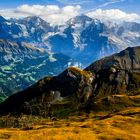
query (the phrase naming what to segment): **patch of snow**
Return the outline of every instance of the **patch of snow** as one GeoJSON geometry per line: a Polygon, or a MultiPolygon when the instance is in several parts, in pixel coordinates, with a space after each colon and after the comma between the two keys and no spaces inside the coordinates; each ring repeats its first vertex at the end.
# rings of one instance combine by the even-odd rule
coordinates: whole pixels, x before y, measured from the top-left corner
{"type": "Polygon", "coordinates": [[[53,32],[48,32],[48,33],[42,36],[43,41],[44,40],[47,40],[48,38],[55,35],[55,33],[53,32]]]}
{"type": "Polygon", "coordinates": [[[37,20],[36,25],[38,26],[40,23],[41,21],[38,17],[37,20]]]}
{"type": "Polygon", "coordinates": [[[87,44],[82,43],[81,39],[80,34],[79,32],[74,32],[72,33],[74,46],[76,48],[80,48],[81,52],[87,45],[87,44]]]}
{"type": "Polygon", "coordinates": [[[49,54],[49,58],[47,58],[51,61],[49,62],[53,62],[57,61],[57,59],[53,57],[53,53],[50,52],[49,54]]]}
{"type": "Polygon", "coordinates": [[[8,25],[11,26],[12,23],[10,22],[4,22],[8,25]]]}
{"type": "Polygon", "coordinates": [[[32,27],[31,29],[31,33],[34,33],[35,32],[35,28],[32,27]]]}
{"type": "Polygon", "coordinates": [[[127,31],[129,32],[125,32],[121,35],[125,38],[129,38],[133,39],[138,38],[140,37],[140,33],[136,32],[127,31]]]}
{"type": "Polygon", "coordinates": [[[28,36],[30,35],[28,34],[26,26],[22,24],[18,24],[16,25],[20,26],[23,34],[23,36],[27,37],[28,36]]]}
{"type": "Polygon", "coordinates": [[[130,44],[126,41],[125,41],[120,37],[119,39],[119,37],[112,34],[109,34],[103,33],[99,35],[107,36],[109,40],[109,42],[114,43],[112,44],[117,45],[118,49],[121,50],[125,49],[125,48],[129,47],[130,44]]]}

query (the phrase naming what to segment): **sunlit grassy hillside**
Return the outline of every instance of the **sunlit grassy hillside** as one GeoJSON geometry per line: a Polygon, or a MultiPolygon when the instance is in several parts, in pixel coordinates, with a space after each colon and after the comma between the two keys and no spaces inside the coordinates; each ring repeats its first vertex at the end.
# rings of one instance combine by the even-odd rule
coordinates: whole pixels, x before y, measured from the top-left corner
{"type": "MultiPolygon", "coordinates": [[[[75,115],[68,118],[62,119],[58,119],[54,121],[53,121],[49,119],[44,119],[31,116],[23,116],[17,120],[12,119],[12,117],[5,117],[5,119],[9,120],[9,126],[9,128],[2,128],[0,130],[0,139],[4,140],[8,139],[9,140],[140,140],[140,107],[134,107],[132,108],[128,108],[122,111],[111,113],[106,112],[90,113],[89,116],[83,114],[83,115],[79,116],[75,114],[75,115]],[[10,122],[10,118],[14,122],[10,122]],[[10,124],[14,123],[15,124],[10,126],[10,124]],[[15,128],[11,128],[13,127],[17,127],[15,128]]],[[[6,126],[6,124],[4,124],[4,119],[1,118],[1,119],[0,123],[6,126]]],[[[8,127],[8,123],[7,126],[8,127]]]]}

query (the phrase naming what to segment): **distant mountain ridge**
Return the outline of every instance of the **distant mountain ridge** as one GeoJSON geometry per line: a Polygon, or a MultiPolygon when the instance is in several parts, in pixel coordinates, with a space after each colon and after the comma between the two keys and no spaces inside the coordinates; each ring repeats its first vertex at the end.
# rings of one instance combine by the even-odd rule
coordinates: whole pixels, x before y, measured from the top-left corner
{"type": "Polygon", "coordinates": [[[22,90],[26,88],[30,85],[34,83],[46,75],[54,75],[58,74],[71,65],[76,65],[76,61],[72,60],[69,56],[64,55],[60,53],[52,54],[54,53],[48,52],[42,48],[37,48],[30,44],[25,42],[15,42],[7,40],[0,39],[0,94],[4,94],[8,96],[18,91],[22,90]]]}
{"type": "Polygon", "coordinates": [[[34,44],[34,46],[44,48],[53,52],[54,53],[62,53],[66,55],[70,55],[85,66],[89,65],[93,61],[97,60],[103,57],[114,53],[122,50],[128,47],[132,46],[136,46],[140,44],[140,29],[139,31],[140,24],[132,22],[125,22],[120,24],[108,22],[104,23],[96,19],[93,19],[85,15],[79,15],[67,21],[65,25],[57,26],[52,26],[41,18],[35,16],[33,17],[29,17],[21,19],[11,19],[7,20],[1,17],[0,24],[0,32],[1,30],[0,38],[26,42],[34,44]],[[81,60],[81,55],[83,57],[81,60]]]}

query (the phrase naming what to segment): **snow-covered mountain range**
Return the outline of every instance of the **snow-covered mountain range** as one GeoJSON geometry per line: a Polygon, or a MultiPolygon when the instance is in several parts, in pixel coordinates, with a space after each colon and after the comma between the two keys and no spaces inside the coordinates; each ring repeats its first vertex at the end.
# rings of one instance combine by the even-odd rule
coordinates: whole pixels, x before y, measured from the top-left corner
{"type": "Polygon", "coordinates": [[[136,46],[140,44],[140,23],[131,22],[115,23],[109,21],[103,22],[99,20],[91,18],[85,15],[80,15],[67,21],[65,25],[52,26],[48,23],[42,19],[38,17],[29,17],[21,19],[11,19],[7,20],[0,16],[0,38],[27,42],[37,47],[46,48],[46,49],[55,53],[62,53],[68,55],[77,60],[81,62],[85,66],[89,64],[93,61],[101,58],[105,56],[122,50],[128,47],[132,46],[136,46]]]}
{"type": "Polygon", "coordinates": [[[133,22],[125,22],[117,23],[109,21],[103,22],[99,20],[91,18],[85,15],[79,15],[67,21],[64,25],[52,26],[44,20],[39,17],[28,17],[20,19],[6,19],[0,15],[0,77],[0,82],[1,86],[0,89],[0,93],[16,92],[17,88],[11,90],[15,85],[20,87],[19,90],[28,86],[40,78],[46,75],[53,75],[57,74],[63,70],[67,67],[71,65],[75,65],[82,68],[88,66],[90,63],[103,57],[120,51],[128,47],[140,45],[140,24],[133,22]],[[8,89],[10,83],[13,83],[10,89],[8,89]],[[35,72],[35,74],[32,73],[35,72]]]}

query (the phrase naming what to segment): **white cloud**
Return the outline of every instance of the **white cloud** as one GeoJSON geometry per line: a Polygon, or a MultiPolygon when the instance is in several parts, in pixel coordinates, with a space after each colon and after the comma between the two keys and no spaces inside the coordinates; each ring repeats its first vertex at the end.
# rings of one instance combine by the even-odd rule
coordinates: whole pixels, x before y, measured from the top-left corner
{"type": "MultiPolygon", "coordinates": [[[[81,6],[77,5],[73,6],[66,6],[62,7],[62,8],[57,5],[45,5],[47,6],[41,5],[21,5],[14,9],[0,9],[0,15],[4,16],[6,18],[21,18],[29,16],[38,16],[42,18],[47,21],[53,25],[63,24],[68,20],[80,14],[81,12],[81,6]]],[[[89,17],[96,18],[102,20],[102,21],[109,20],[117,22],[127,21],[131,22],[132,21],[136,22],[140,22],[140,15],[139,15],[135,13],[125,13],[125,12],[118,9],[113,9],[107,10],[97,9],[86,13],[89,17]]],[[[119,1],[120,0],[115,0],[115,2],[119,1]]]]}
{"type": "Polygon", "coordinates": [[[31,5],[33,6],[27,5],[22,5],[14,9],[2,9],[0,10],[0,14],[6,18],[20,18],[30,16],[38,16],[48,21],[49,23],[54,24],[63,24],[69,19],[79,14],[80,12],[81,7],[79,5],[75,6],[67,6],[60,8],[59,6],[55,5],[45,5],[47,6],[41,5],[31,5]]]}
{"type": "Polygon", "coordinates": [[[126,13],[118,9],[113,9],[107,10],[97,9],[97,10],[87,13],[88,16],[92,18],[100,19],[102,21],[111,20],[109,21],[121,22],[125,21],[132,22],[140,22],[140,15],[139,15],[135,13],[126,13]]]}

